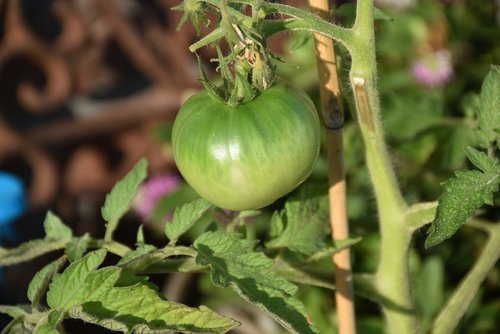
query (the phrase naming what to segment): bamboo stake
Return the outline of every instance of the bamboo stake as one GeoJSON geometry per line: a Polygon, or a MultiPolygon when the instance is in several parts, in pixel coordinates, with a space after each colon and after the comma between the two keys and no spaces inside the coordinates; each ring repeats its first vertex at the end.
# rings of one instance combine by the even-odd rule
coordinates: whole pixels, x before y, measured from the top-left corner
{"type": "MultiPolygon", "coordinates": [[[[340,86],[336,63],[336,59],[333,40],[320,34],[314,34],[316,49],[317,68],[320,81],[321,108],[327,133],[327,151],[329,171],[329,188],[330,220],[332,228],[333,241],[347,239],[349,235],[346,207],[346,188],[343,158],[343,134],[344,116],[340,96],[340,86]]],[[[335,295],[337,310],[339,334],[356,334],[352,281],[352,274],[350,256],[350,249],[346,248],[333,256],[336,274],[335,278],[336,290],[335,295]]],[[[308,0],[312,10],[316,12],[325,19],[330,19],[330,9],[328,0],[308,0]]]]}

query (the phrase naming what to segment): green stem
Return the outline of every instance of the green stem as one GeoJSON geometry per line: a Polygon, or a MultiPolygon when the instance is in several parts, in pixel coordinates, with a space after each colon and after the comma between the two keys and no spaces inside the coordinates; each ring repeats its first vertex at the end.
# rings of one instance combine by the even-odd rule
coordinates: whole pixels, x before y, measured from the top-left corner
{"type": "Polygon", "coordinates": [[[121,257],[125,256],[127,253],[131,251],[131,249],[127,246],[115,241],[106,241],[102,239],[97,239],[99,240],[91,240],[89,243],[89,247],[92,248],[104,248],[108,251],[112,253],[121,257]]]}
{"type": "Polygon", "coordinates": [[[106,228],[105,233],[104,240],[108,242],[112,241],[113,237],[114,230],[115,230],[118,224],[118,221],[111,221],[106,224],[106,228]]]}
{"type": "Polygon", "coordinates": [[[367,164],[376,196],[379,215],[381,238],[381,248],[380,261],[376,276],[376,284],[378,292],[383,300],[382,306],[384,315],[387,321],[387,329],[389,333],[398,334],[403,333],[407,334],[419,332],[410,291],[408,256],[411,241],[412,231],[404,220],[407,207],[400,190],[389,156],[383,133],[383,129],[380,118],[380,110],[376,80],[377,76],[376,68],[375,41],[373,21],[373,1],[367,0],[358,0],[356,19],[353,29],[353,36],[351,49],[352,63],[350,76],[353,87],[358,121],[365,146],[367,164]]]}
{"type": "Polygon", "coordinates": [[[294,7],[278,3],[264,2],[263,6],[269,13],[278,13],[300,19],[293,24],[291,24],[294,20],[288,20],[289,27],[293,30],[306,30],[319,33],[335,40],[350,49],[350,41],[351,29],[338,26],[326,21],[317,15],[313,13],[294,7]],[[295,29],[292,28],[294,24],[297,25],[295,29]]]}
{"type": "Polygon", "coordinates": [[[193,249],[189,247],[181,246],[177,246],[173,247],[171,246],[167,246],[160,250],[164,258],[175,256],[185,256],[196,257],[198,253],[193,249]]]}
{"type": "Polygon", "coordinates": [[[460,320],[464,315],[477,292],[481,284],[485,279],[490,271],[497,261],[500,256],[500,224],[495,224],[489,229],[490,237],[483,251],[473,267],[450,298],[436,319],[434,325],[433,334],[450,334],[455,332],[460,320]]]}
{"type": "Polygon", "coordinates": [[[167,246],[161,249],[156,250],[133,259],[123,265],[123,267],[136,273],[140,273],[160,262],[167,258],[177,256],[183,256],[196,257],[197,253],[194,249],[188,247],[180,246],[171,246],[167,245],[167,246]]]}
{"type": "Polygon", "coordinates": [[[175,272],[208,272],[210,267],[197,264],[194,258],[190,257],[189,258],[171,259],[164,259],[153,264],[145,269],[141,274],[161,274],[175,272]]]}
{"type": "Polygon", "coordinates": [[[406,222],[413,232],[426,225],[427,224],[431,223],[434,219],[438,204],[437,200],[432,202],[427,202],[419,203],[415,204],[408,208],[406,212],[406,219],[405,217],[406,222]]]}
{"type": "Polygon", "coordinates": [[[320,17],[313,14],[305,15],[306,11],[300,15],[295,18],[265,21],[262,24],[262,32],[267,38],[279,32],[298,30],[307,31],[323,35],[335,40],[345,46],[349,50],[351,50],[351,29],[337,26],[321,19],[320,17]]]}
{"type": "Polygon", "coordinates": [[[411,232],[404,226],[404,220],[399,215],[392,218],[380,218],[381,234],[381,257],[378,269],[376,273],[376,285],[382,301],[382,307],[384,315],[386,319],[388,333],[394,334],[401,333],[409,334],[421,332],[418,328],[410,288],[408,257],[411,239],[411,232]]]}
{"type": "MultiPolygon", "coordinates": [[[[319,33],[333,39],[342,44],[349,50],[351,50],[351,29],[338,26],[334,24],[327,22],[317,15],[294,7],[282,4],[263,1],[261,4],[263,9],[268,13],[280,13],[292,17],[292,19],[278,20],[267,20],[262,23],[261,30],[265,37],[269,37],[281,31],[294,30],[301,30],[319,33]]],[[[189,49],[193,52],[198,49],[223,37],[224,33],[220,27],[199,41],[191,45],[189,49]]],[[[244,14],[229,7],[227,9],[228,13],[237,18],[240,22],[249,26],[252,26],[252,19],[244,14]]],[[[207,3],[215,7],[220,7],[220,2],[217,0],[203,0],[207,3]]],[[[255,3],[251,0],[243,0],[238,2],[251,5],[255,3]]]]}

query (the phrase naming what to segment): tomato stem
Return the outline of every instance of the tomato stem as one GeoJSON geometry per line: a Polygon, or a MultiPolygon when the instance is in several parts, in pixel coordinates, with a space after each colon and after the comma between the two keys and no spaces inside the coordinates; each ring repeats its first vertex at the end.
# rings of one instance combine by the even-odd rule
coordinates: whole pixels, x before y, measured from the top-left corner
{"type": "Polygon", "coordinates": [[[380,116],[380,107],[378,99],[374,28],[373,23],[373,1],[367,0],[358,1],[355,24],[352,29],[351,49],[352,65],[350,74],[351,82],[355,97],[355,102],[358,121],[365,146],[365,153],[368,167],[376,196],[381,234],[381,248],[380,261],[376,274],[376,284],[378,291],[385,301],[382,305],[389,333],[419,333],[410,287],[408,257],[413,230],[406,220],[407,205],[400,191],[385,141],[380,116]]]}

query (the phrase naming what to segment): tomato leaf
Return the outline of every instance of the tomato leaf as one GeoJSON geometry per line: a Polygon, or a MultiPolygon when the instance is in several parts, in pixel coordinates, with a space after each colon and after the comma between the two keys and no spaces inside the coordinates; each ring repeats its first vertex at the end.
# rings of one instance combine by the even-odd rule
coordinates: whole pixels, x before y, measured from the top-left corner
{"type": "Polygon", "coordinates": [[[7,266],[25,262],[42,255],[59,249],[63,249],[72,238],[72,230],[62,222],[59,217],[49,211],[46,216],[44,222],[44,226],[46,237],[42,239],[31,240],[11,249],[7,249],[0,247],[0,266],[7,266]]]}
{"type": "Polygon", "coordinates": [[[283,232],[284,228],[283,216],[284,212],[279,213],[281,212],[275,211],[277,212],[274,212],[271,218],[271,220],[270,237],[275,238],[279,237],[279,235],[283,232]]]}
{"type": "Polygon", "coordinates": [[[170,240],[169,244],[175,244],[180,236],[182,235],[198,221],[208,209],[210,209],[212,205],[207,201],[203,199],[198,199],[186,204],[179,208],[176,208],[174,214],[174,218],[172,222],[166,222],[165,229],[165,233],[169,240],[170,240]]]}
{"type": "Polygon", "coordinates": [[[156,291],[141,283],[137,283],[131,286],[116,287],[115,285],[119,278],[121,271],[119,267],[106,267],[95,271],[86,276],[84,283],[85,298],[70,308],[68,312],[70,317],[99,325],[108,329],[130,333],[150,333],[167,332],[198,333],[225,333],[239,325],[236,321],[219,315],[204,306],[193,308],[180,304],[164,300],[156,291]]]}
{"type": "Polygon", "coordinates": [[[362,239],[360,236],[355,238],[351,238],[340,240],[336,240],[333,242],[331,242],[331,246],[326,247],[308,257],[304,262],[312,262],[320,260],[326,257],[330,257],[334,254],[342,250],[350,247],[360,242],[362,239]]]}
{"type": "Polygon", "coordinates": [[[476,133],[477,137],[481,142],[482,147],[488,148],[491,142],[497,141],[499,136],[497,132],[500,128],[500,114],[499,110],[500,100],[500,94],[498,93],[500,90],[500,66],[493,66],[489,73],[487,75],[482,86],[480,98],[480,111],[477,116],[479,128],[476,133]]]}
{"type": "MultiPolygon", "coordinates": [[[[62,274],[55,277],[49,287],[49,290],[47,294],[47,302],[50,307],[54,309],[68,309],[72,306],[80,304],[89,293],[84,289],[86,280],[97,267],[103,262],[107,252],[103,249],[101,249],[96,251],[89,253],[81,259],[72,263],[66,268],[62,274]]],[[[104,281],[98,290],[92,293],[98,293],[99,289],[105,289],[104,281]]]]}
{"type": "Polygon", "coordinates": [[[61,257],[47,265],[35,274],[29,285],[27,294],[28,298],[31,302],[32,307],[36,308],[39,306],[41,298],[43,297],[50,283],[55,275],[59,271],[66,261],[65,257],[61,257]]]}
{"type": "Polygon", "coordinates": [[[420,134],[434,127],[443,126],[444,99],[439,96],[432,96],[420,94],[410,95],[404,95],[393,93],[388,95],[387,100],[387,105],[385,109],[384,120],[384,127],[390,135],[392,137],[402,140],[407,140],[414,139],[420,134]],[[411,110],[407,109],[408,104],[412,106],[411,110]]]}
{"type": "Polygon", "coordinates": [[[102,216],[107,221],[106,232],[107,237],[111,236],[113,232],[116,228],[121,217],[128,211],[137,192],[141,184],[147,176],[147,159],[141,159],[125,177],[115,185],[111,191],[106,197],[105,203],[101,210],[102,216]]]}
{"type": "Polygon", "coordinates": [[[55,328],[63,319],[64,317],[64,313],[58,310],[52,310],[48,315],[48,323],[51,327],[55,328]]]}
{"type": "Polygon", "coordinates": [[[306,334],[311,333],[318,333],[317,329],[310,323],[306,316],[303,304],[292,296],[298,291],[296,286],[275,274],[271,269],[273,261],[262,253],[253,251],[254,243],[248,240],[242,240],[239,234],[219,232],[206,232],[196,239],[193,247],[199,252],[195,262],[204,265],[210,264],[212,282],[217,286],[222,288],[231,287],[244,299],[252,303],[268,314],[287,330],[292,333],[306,334]]]}
{"type": "Polygon", "coordinates": [[[66,246],[65,252],[68,257],[68,259],[72,262],[76,261],[82,258],[84,254],[87,250],[89,245],[90,239],[90,235],[87,233],[82,236],[83,237],[77,238],[73,238],[66,246]]]}
{"type": "Polygon", "coordinates": [[[443,260],[436,256],[431,256],[425,260],[416,281],[416,301],[424,320],[430,324],[431,321],[443,305],[445,298],[444,291],[445,273],[443,260]]]}
{"type": "Polygon", "coordinates": [[[45,323],[41,325],[36,327],[35,328],[33,332],[35,334],[58,334],[59,332],[49,324],[47,323],[45,323]]]}
{"type": "Polygon", "coordinates": [[[73,235],[71,229],[62,222],[61,219],[50,211],[46,215],[44,222],[44,227],[46,235],[46,239],[55,240],[65,240],[70,241],[73,235]]]}
{"type": "Polygon", "coordinates": [[[64,318],[64,312],[57,310],[53,310],[49,312],[51,313],[47,313],[42,317],[40,318],[33,331],[34,334],[56,334],[60,332],[56,328],[64,318]]]}
{"type": "Polygon", "coordinates": [[[485,173],[498,173],[500,170],[500,164],[497,158],[491,158],[483,152],[477,150],[472,147],[466,147],[466,154],[470,161],[479,169],[485,173]]]}
{"type": "Polygon", "coordinates": [[[323,249],[325,245],[325,236],[329,234],[330,228],[327,202],[324,196],[319,197],[317,196],[309,198],[303,194],[299,197],[288,201],[285,205],[285,209],[281,216],[275,215],[272,220],[272,234],[276,235],[281,229],[281,233],[274,239],[265,244],[267,248],[288,248],[293,251],[306,255],[310,255],[323,249]],[[284,228],[281,225],[286,224],[284,228]]]}
{"type": "Polygon", "coordinates": [[[8,266],[24,262],[45,254],[59,249],[63,249],[67,243],[67,240],[58,240],[36,239],[24,243],[15,248],[10,249],[0,248],[0,266],[8,266]]]}
{"type": "Polygon", "coordinates": [[[118,262],[118,265],[124,265],[129,262],[146,254],[148,254],[156,250],[157,249],[155,246],[147,244],[140,244],[136,249],[129,252],[118,262]]]}
{"type": "Polygon", "coordinates": [[[143,244],[145,243],[144,230],[144,225],[140,225],[137,232],[136,239],[136,244],[143,244]]]}
{"type": "Polygon", "coordinates": [[[332,290],[335,290],[335,286],[330,279],[319,278],[303,269],[301,265],[295,266],[288,262],[282,259],[277,259],[272,269],[281,276],[292,282],[314,286],[315,286],[332,290]]]}
{"type": "Polygon", "coordinates": [[[445,191],[439,198],[436,212],[436,216],[429,231],[430,233],[427,238],[425,244],[426,248],[431,247],[449,238],[465,223],[467,219],[473,216],[476,210],[484,204],[493,204],[493,193],[498,191],[500,183],[500,166],[498,159],[490,158],[485,154],[469,147],[466,152],[471,160],[481,171],[476,170],[466,171],[457,171],[455,177],[447,181],[444,185],[445,191]]]}

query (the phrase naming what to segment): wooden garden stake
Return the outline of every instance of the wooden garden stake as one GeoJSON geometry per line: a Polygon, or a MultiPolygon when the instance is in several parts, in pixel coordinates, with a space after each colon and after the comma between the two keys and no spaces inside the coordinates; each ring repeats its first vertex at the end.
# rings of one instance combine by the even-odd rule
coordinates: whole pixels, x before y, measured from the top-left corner
{"type": "MultiPolygon", "coordinates": [[[[314,33],[318,73],[320,82],[321,109],[327,133],[327,151],[329,171],[329,188],[330,218],[332,229],[332,237],[334,241],[347,239],[349,235],[346,207],[346,188],[343,158],[343,134],[344,116],[340,96],[340,86],[336,63],[336,59],[333,40],[320,34],[314,33]]],[[[350,256],[350,249],[346,248],[333,256],[336,274],[335,278],[336,290],[335,295],[338,319],[339,334],[356,334],[352,281],[352,274],[350,256]]],[[[310,8],[325,19],[330,19],[330,9],[328,0],[308,0],[310,8]]]]}

